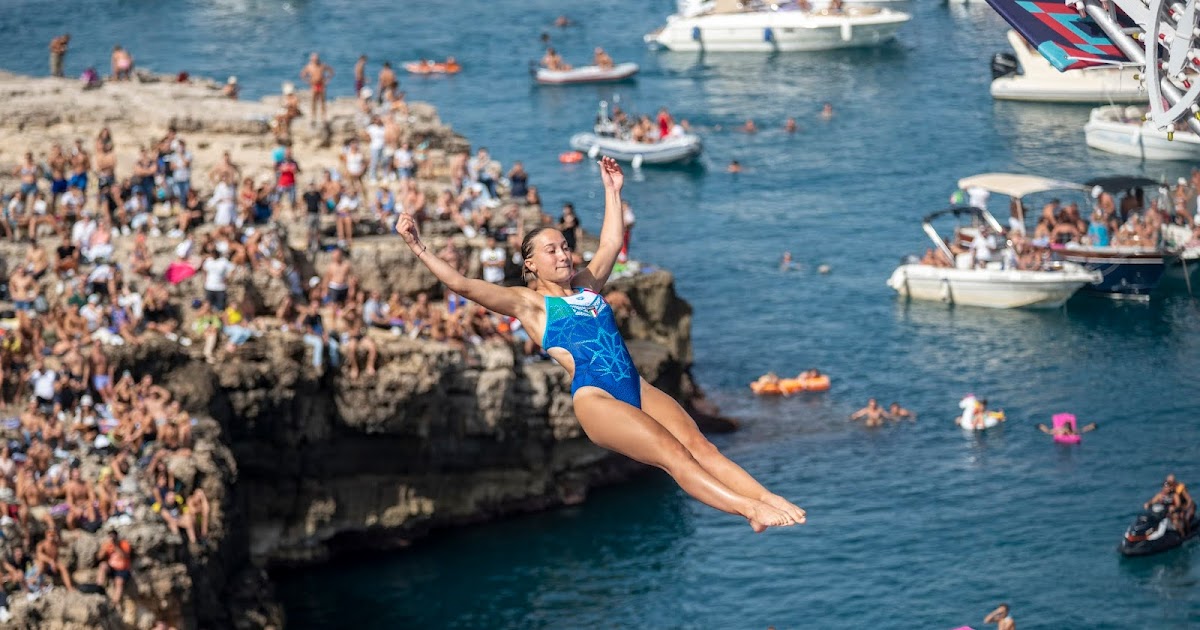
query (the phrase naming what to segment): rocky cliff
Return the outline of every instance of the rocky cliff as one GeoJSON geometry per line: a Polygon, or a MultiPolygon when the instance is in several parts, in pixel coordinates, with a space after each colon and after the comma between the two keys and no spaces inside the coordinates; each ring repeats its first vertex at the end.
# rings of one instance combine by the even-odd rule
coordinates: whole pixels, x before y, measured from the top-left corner
{"type": "MultiPolygon", "coordinates": [[[[295,334],[271,332],[243,347],[237,359],[212,367],[178,344],[162,343],[139,348],[133,368],[157,374],[192,408],[216,417],[237,459],[238,514],[247,518],[251,556],[271,564],[316,563],[345,551],[399,547],[430,530],[581,501],[591,487],[624,479],[640,469],[637,464],[591,445],[573,417],[566,373],[550,361],[523,363],[505,343],[486,344],[477,348],[478,365],[465,364],[462,353],[447,344],[380,335],[380,370],[374,378],[354,381],[334,373],[319,375],[309,365],[307,348],[295,334]]],[[[732,422],[712,416],[690,377],[690,307],[675,294],[671,275],[661,271],[615,282],[612,288],[628,295],[632,307],[621,323],[642,376],[689,404],[709,430],[730,430],[732,422]]]]}

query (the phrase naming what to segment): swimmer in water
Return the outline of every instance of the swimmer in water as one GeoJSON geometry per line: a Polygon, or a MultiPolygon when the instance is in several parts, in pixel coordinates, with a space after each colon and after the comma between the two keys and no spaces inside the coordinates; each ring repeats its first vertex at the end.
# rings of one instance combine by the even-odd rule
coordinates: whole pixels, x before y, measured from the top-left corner
{"type": "Polygon", "coordinates": [[[904,408],[897,402],[890,403],[888,410],[888,414],[891,420],[898,421],[904,419],[915,421],[916,417],[916,414],[904,408]]]}
{"type": "Polygon", "coordinates": [[[798,131],[798,126],[796,121],[793,117],[788,117],[785,122],[784,128],[786,133],[794,133],[798,131]]]}
{"type": "Polygon", "coordinates": [[[716,509],[746,518],[756,533],[773,526],[787,526],[805,522],[805,511],[770,491],[715,448],[698,430],[694,421],[675,400],[640,378],[622,339],[609,304],[600,296],[623,245],[623,218],[621,200],[624,175],[619,165],[607,156],[599,163],[605,198],[605,212],[598,247],[587,266],[577,271],[572,253],[562,233],[546,226],[531,230],[522,242],[523,274],[528,286],[507,287],[465,277],[422,242],[414,217],[402,212],[395,227],[415,257],[453,292],[499,314],[515,318],[572,377],[573,410],[585,434],[596,444],[667,472],[689,495],[716,509]]]}
{"type": "Polygon", "coordinates": [[[780,271],[788,271],[794,267],[794,263],[792,257],[791,251],[785,251],[783,254],[780,265],[780,271]]]}
{"type": "Polygon", "coordinates": [[[758,130],[756,125],[752,119],[747,119],[740,129],[745,133],[757,133],[758,130]]]}
{"type": "Polygon", "coordinates": [[[743,169],[738,160],[732,160],[727,168],[727,173],[741,173],[743,169]]]}
{"type": "Polygon", "coordinates": [[[1092,431],[1098,428],[1097,423],[1090,423],[1084,426],[1077,432],[1072,422],[1066,422],[1057,428],[1053,429],[1044,424],[1038,424],[1037,427],[1042,432],[1055,437],[1079,435],[1092,431]]]}
{"type": "Polygon", "coordinates": [[[830,120],[834,117],[834,113],[832,104],[826,101],[820,114],[820,117],[825,120],[830,120]]]}
{"type": "Polygon", "coordinates": [[[878,427],[883,425],[883,421],[888,418],[888,412],[879,404],[875,398],[870,398],[866,407],[861,409],[850,416],[850,421],[865,420],[865,426],[870,427],[878,427]]]}
{"type": "Polygon", "coordinates": [[[998,607],[986,616],[984,620],[984,624],[997,624],[997,630],[1016,630],[1015,622],[1011,616],[1009,606],[1005,603],[1001,603],[998,607]]]}

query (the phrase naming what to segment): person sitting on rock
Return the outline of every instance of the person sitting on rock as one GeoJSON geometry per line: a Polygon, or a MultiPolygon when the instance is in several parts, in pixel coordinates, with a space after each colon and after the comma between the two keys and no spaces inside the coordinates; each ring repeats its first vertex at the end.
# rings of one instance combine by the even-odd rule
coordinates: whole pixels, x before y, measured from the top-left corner
{"type": "Polygon", "coordinates": [[[96,557],[100,564],[97,576],[97,582],[102,588],[106,585],[107,577],[112,576],[114,588],[109,594],[113,602],[119,602],[122,597],[125,585],[131,578],[131,565],[132,549],[130,543],[121,537],[116,528],[111,528],[108,538],[101,546],[96,557]]]}
{"type": "Polygon", "coordinates": [[[101,522],[96,507],[96,499],[95,494],[90,484],[82,478],[80,467],[72,467],[69,474],[69,479],[65,488],[65,497],[69,509],[66,519],[67,529],[82,528],[95,532],[101,522]]]}
{"type": "Polygon", "coordinates": [[[3,557],[3,582],[5,586],[16,585],[18,589],[23,584],[26,572],[34,566],[34,559],[28,554],[25,545],[16,543],[11,546],[8,554],[3,557]]]}
{"type": "Polygon", "coordinates": [[[374,376],[376,371],[377,355],[378,348],[376,344],[367,333],[363,320],[356,307],[352,306],[343,311],[341,319],[341,349],[349,364],[350,378],[355,381],[359,375],[359,369],[358,350],[364,350],[367,354],[365,365],[365,369],[368,376],[374,376]]]}
{"type": "Polygon", "coordinates": [[[303,342],[312,348],[312,365],[318,372],[322,371],[324,360],[325,347],[329,348],[331,362],[335,368],[340,364],[339,347],[338,341],[330,336],[324,327],[320,310],[320,300],[314,296],[309,302],[308,306],[299,309],[299,314],[295,322],[295,326],[303,335],[303,342]]]}
{"type": "Polygon", "coordinates": [[[191,494],[187,498],[185,503],[187,510],[198,527],[200,537],[205,540],[208,536],[210,521],[210,506],[206,495],[201,488],[195,488],[191,494]]]}
{"type": "Polygon", "coordinates": [[[60,539],[56,528],[48,528],[44,539],[35,546],[35,562],[42,572],[47,575],[58,574],[61,578],[64,586],[69,590],[75,590],[66,566],[59,561],[60,539]]]}

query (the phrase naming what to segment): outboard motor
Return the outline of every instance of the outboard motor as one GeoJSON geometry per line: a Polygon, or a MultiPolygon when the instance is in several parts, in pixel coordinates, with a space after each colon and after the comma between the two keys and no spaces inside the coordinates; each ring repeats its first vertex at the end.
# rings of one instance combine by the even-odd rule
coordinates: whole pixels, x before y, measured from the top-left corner
{"type": "Polygon", "coordinates": [[[1013,75],[1017,73],[1019,66],[1017,59],[1014,54],[1001,52],[994,55],[991,61],[991,71],[993,80],[1003,77],[1013,75]]]}

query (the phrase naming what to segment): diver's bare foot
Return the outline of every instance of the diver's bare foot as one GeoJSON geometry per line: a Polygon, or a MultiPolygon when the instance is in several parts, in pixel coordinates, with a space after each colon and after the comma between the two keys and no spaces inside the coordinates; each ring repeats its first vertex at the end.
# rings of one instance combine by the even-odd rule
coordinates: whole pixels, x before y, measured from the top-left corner
{"type": "Polygon", "coordinates": [[[802,524],[806,522],[806,512],[802,509],[778,495],[772,494],[768,494],[762,498],[763,502],[789,515],[795,523],[802,524]]]}
{"type": "Polygon", "coordinates": [[[754,501],[747,511],[745,515],[756,533],[760,533],[769,527],[795,525],[794,519],[785,512],[760,501],[754,501]]]}

